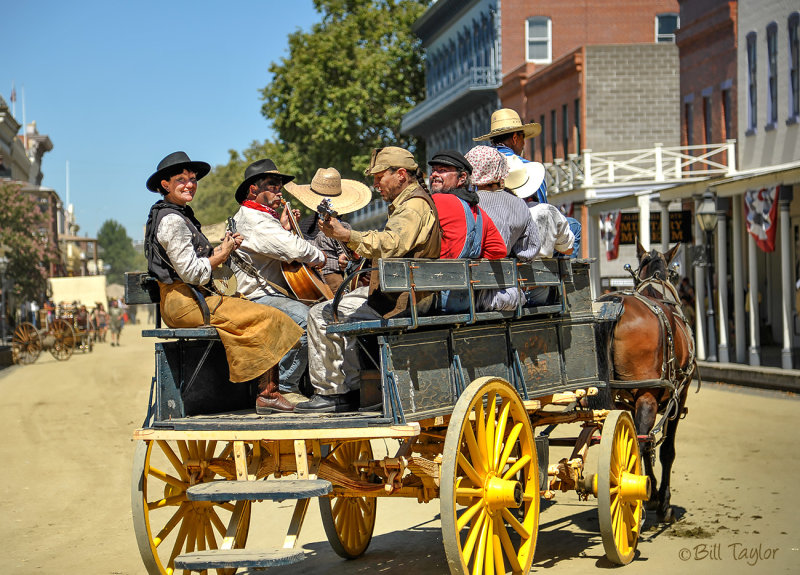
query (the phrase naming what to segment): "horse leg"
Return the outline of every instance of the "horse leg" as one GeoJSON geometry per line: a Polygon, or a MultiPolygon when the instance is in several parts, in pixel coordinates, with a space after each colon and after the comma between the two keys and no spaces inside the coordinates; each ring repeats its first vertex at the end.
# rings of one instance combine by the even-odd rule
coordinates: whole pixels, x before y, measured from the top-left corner
{"type": "MultiPolygon", "coordinates": [[[[654,425],[657,414],[658,404],[653,394],[649,392],[644,392],[636,398],[635,406],[634,419],[637,435],[641,436],[645,436],[649,435],[654,425]]],[[[656,491],[657,482],[653,466],[653,448],[651,440],[650,441],[640,442],[641,456],[643,460],[645,474],[650,478],[651,492],[651,501],[656,491]]]]}
{"type": "Polygon", "coordinates": [[[671,523],[675,521],[674,514],[670,504],[671,494],[670,489],[671,471],[675,458],[676,453],[675,448],[676,432],[680,419],[680,415],[685,399],[685,393],[684,393],[677,416],[666,423],[665,437],[660,449],[659,456],[662,469],[661,485],[658,491],[657,506],[657,513],[659,521],[665,523],[671,523]]]}

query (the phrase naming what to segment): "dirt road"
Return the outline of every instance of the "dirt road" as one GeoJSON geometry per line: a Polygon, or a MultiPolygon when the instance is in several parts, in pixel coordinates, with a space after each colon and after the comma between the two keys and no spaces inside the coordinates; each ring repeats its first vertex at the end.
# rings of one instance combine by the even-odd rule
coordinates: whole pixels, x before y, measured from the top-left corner
{"type": "MultiPolygon", "coordinates": [[[[78,353],[63,364],[43,353],[35,364],[0,370],[0,434],[0,461],[5,462],[0,491],[0,540],[4,541],[0,562],[0,573],[45,573],[132,574],[144,572],[133,533],[130,506],[131,433],[143,420],[153,368],[153,341],[139,338],[140,325],[124,329],[119,349],[100,343],[90,355],[78,353]]],[[[794,484],[800,472],[795,423],[800,419],[800,400],[786,394],[755,392],[706,383],[699,394],[689,393],[689,415],[679,429],[672,499],[681,520],[671,526],[649,525],[639,545],[639,557],[623,570],[626,575],[670,573],[796,573],[800,555],[800,516],[796,510],[794,484]]],[[[428,575],[446,573],[437,503],[419,504],[414,501],[381,499],[374,538],[365,556],[356,561],[341,561],[327,543],[316,506],[312,505],[299,542],[310,557],[300,565],[268,571],[277,574],[375,573],[428,575]]],[[[603,555],[594,501],[580,502],[573,493],[559,494],[553,503],[542,507],[534,573],[586,573],[611,567],[603,555]]],[[[248,546],[267,549],[282,540],[292,508],[288,503],[255,505],[248,546]]],[[[554,449],[550,461],[562,456],[554,449]]]]}

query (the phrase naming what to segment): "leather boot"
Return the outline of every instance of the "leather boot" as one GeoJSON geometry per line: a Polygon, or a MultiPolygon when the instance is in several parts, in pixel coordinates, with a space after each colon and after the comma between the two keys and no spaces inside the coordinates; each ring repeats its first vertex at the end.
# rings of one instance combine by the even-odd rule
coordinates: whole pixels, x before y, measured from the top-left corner
{"type": "Polygon", "coordinates": [[[275,412],[282,412],[286,413],[294,411],[294,405],[288,401],[280,394],[278,384],[276,380],[277,370],[273,368],[264,373],[258,380],[258,395],[256,399],[256,410],[258,414],[269,414],[275,412]]]}

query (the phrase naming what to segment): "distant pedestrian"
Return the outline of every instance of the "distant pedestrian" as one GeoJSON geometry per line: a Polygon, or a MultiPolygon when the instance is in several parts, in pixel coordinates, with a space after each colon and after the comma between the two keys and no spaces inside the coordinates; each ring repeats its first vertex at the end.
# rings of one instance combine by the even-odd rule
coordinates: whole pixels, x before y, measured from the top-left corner
{"type": "Polygon", "coordinates": [[[120,308],[117,300],[113,300],[110,302],[109,315],[109,320],[111,336],[111,346],[119,346],[119,339],[123,324],[123,316],[124,312],[122,308],[120,308]]]}

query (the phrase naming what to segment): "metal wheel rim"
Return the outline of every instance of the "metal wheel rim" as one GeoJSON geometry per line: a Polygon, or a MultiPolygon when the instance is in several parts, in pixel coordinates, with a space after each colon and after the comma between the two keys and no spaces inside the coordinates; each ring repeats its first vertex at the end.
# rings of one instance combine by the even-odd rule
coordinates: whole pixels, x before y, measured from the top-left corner
{"type": "MultiPolygon", "coordinates": [[[[189,485],[208,481],[235,479],[235,465],[232,459],[232,448],[230,442],[219,445],[215,441],[139,441],[136,447],[132,472],[132,514],[137,542],[144,565],[150,575],[165,575],[173,573],[175,556],[201,549],[213,549],[221,545],[235,508],[232,503],[190,502],[185,499],[185,490],[189,485]],[[160,451],[159,459],[170,460],[171,468],[161,469],[151,465],[154,445],[160,451]],[[194,460],[208,468],[201,478],[191,471],[186,462],[194,460]],[[171,452],[171,457],[165,449],[165,445],[171,452]],[[166,544],[164,550],[159,546],[166,544]],[[166,509],[175,509],[172,513],[166,509]]],[[[248,537],[251,508],[251,501],[240,502],[240,519],[233,538],[233,548],[243,548],[248,537]]],[[[237,569],[217,569],[217,575],[233,575],[237,569]]]]}
{"type": "MultiPolygon", "coordinates": [[[[325,531],[332,548],[341,557],[351,559],[361,556],[367,549],[371,541],[376,519],[377,497],[319,497],[320,513],[325,531]]],[[[351,463],[361,458],[369,460],[374,456],[369,440],[345,443],[328,456],[327,463],[339,467],[342,472],[347,474],[351,468],[351,463]]]]}
{"type": "Polygon", "coordinates": [[[16,351],[18,363],[26,365],[35,362],[42,350],[42,344],[41,337],[37,329],[30,322],[23,322],[17,326],[12,337],[12,346],[16,351]]]}
{"type": "Polygon", "coordinates": [[[642,475],[641,460],[636,432],[631,415],[625,411],[616,410],[611,412],[605,420],[602,431],[598,466],[597,489],[599,522],[604,547],[607,558],[615,564],[625,565],[631,562],[634,557],[639,538],[643,509],[643,501],[626,502],[617,496],[617,485],[619,473],[624,470],[637,475],[642,475]]]}
{"type": "Polygon", "coordinates": [[[499,378],[484,377],[473,382],[460,397],[451,417],[445,440],[444,457],[440,482],[440,502],[443,540],[450,570],[452,574],[483,573],[488,575],[507,572],[528,573],[533,560],[538,532],[539,501],[538,480],[538,460],[529,416],[516,391],[508,382],[499,378]],[[512,505],[505,506],[489,495],[491,482],[497,479],[509,480],[520,477],[522,506],[518,508],[512,505]],[[519,448],[519,459],[512,461],[511,452],[519,448]],[[492,458],[485,467],[481,461],[490,454],[492,458]],[[513,512],[522,508],[521,521],[513,512]],[[493,412],[483,407],[495,404],[493,412]]]}

